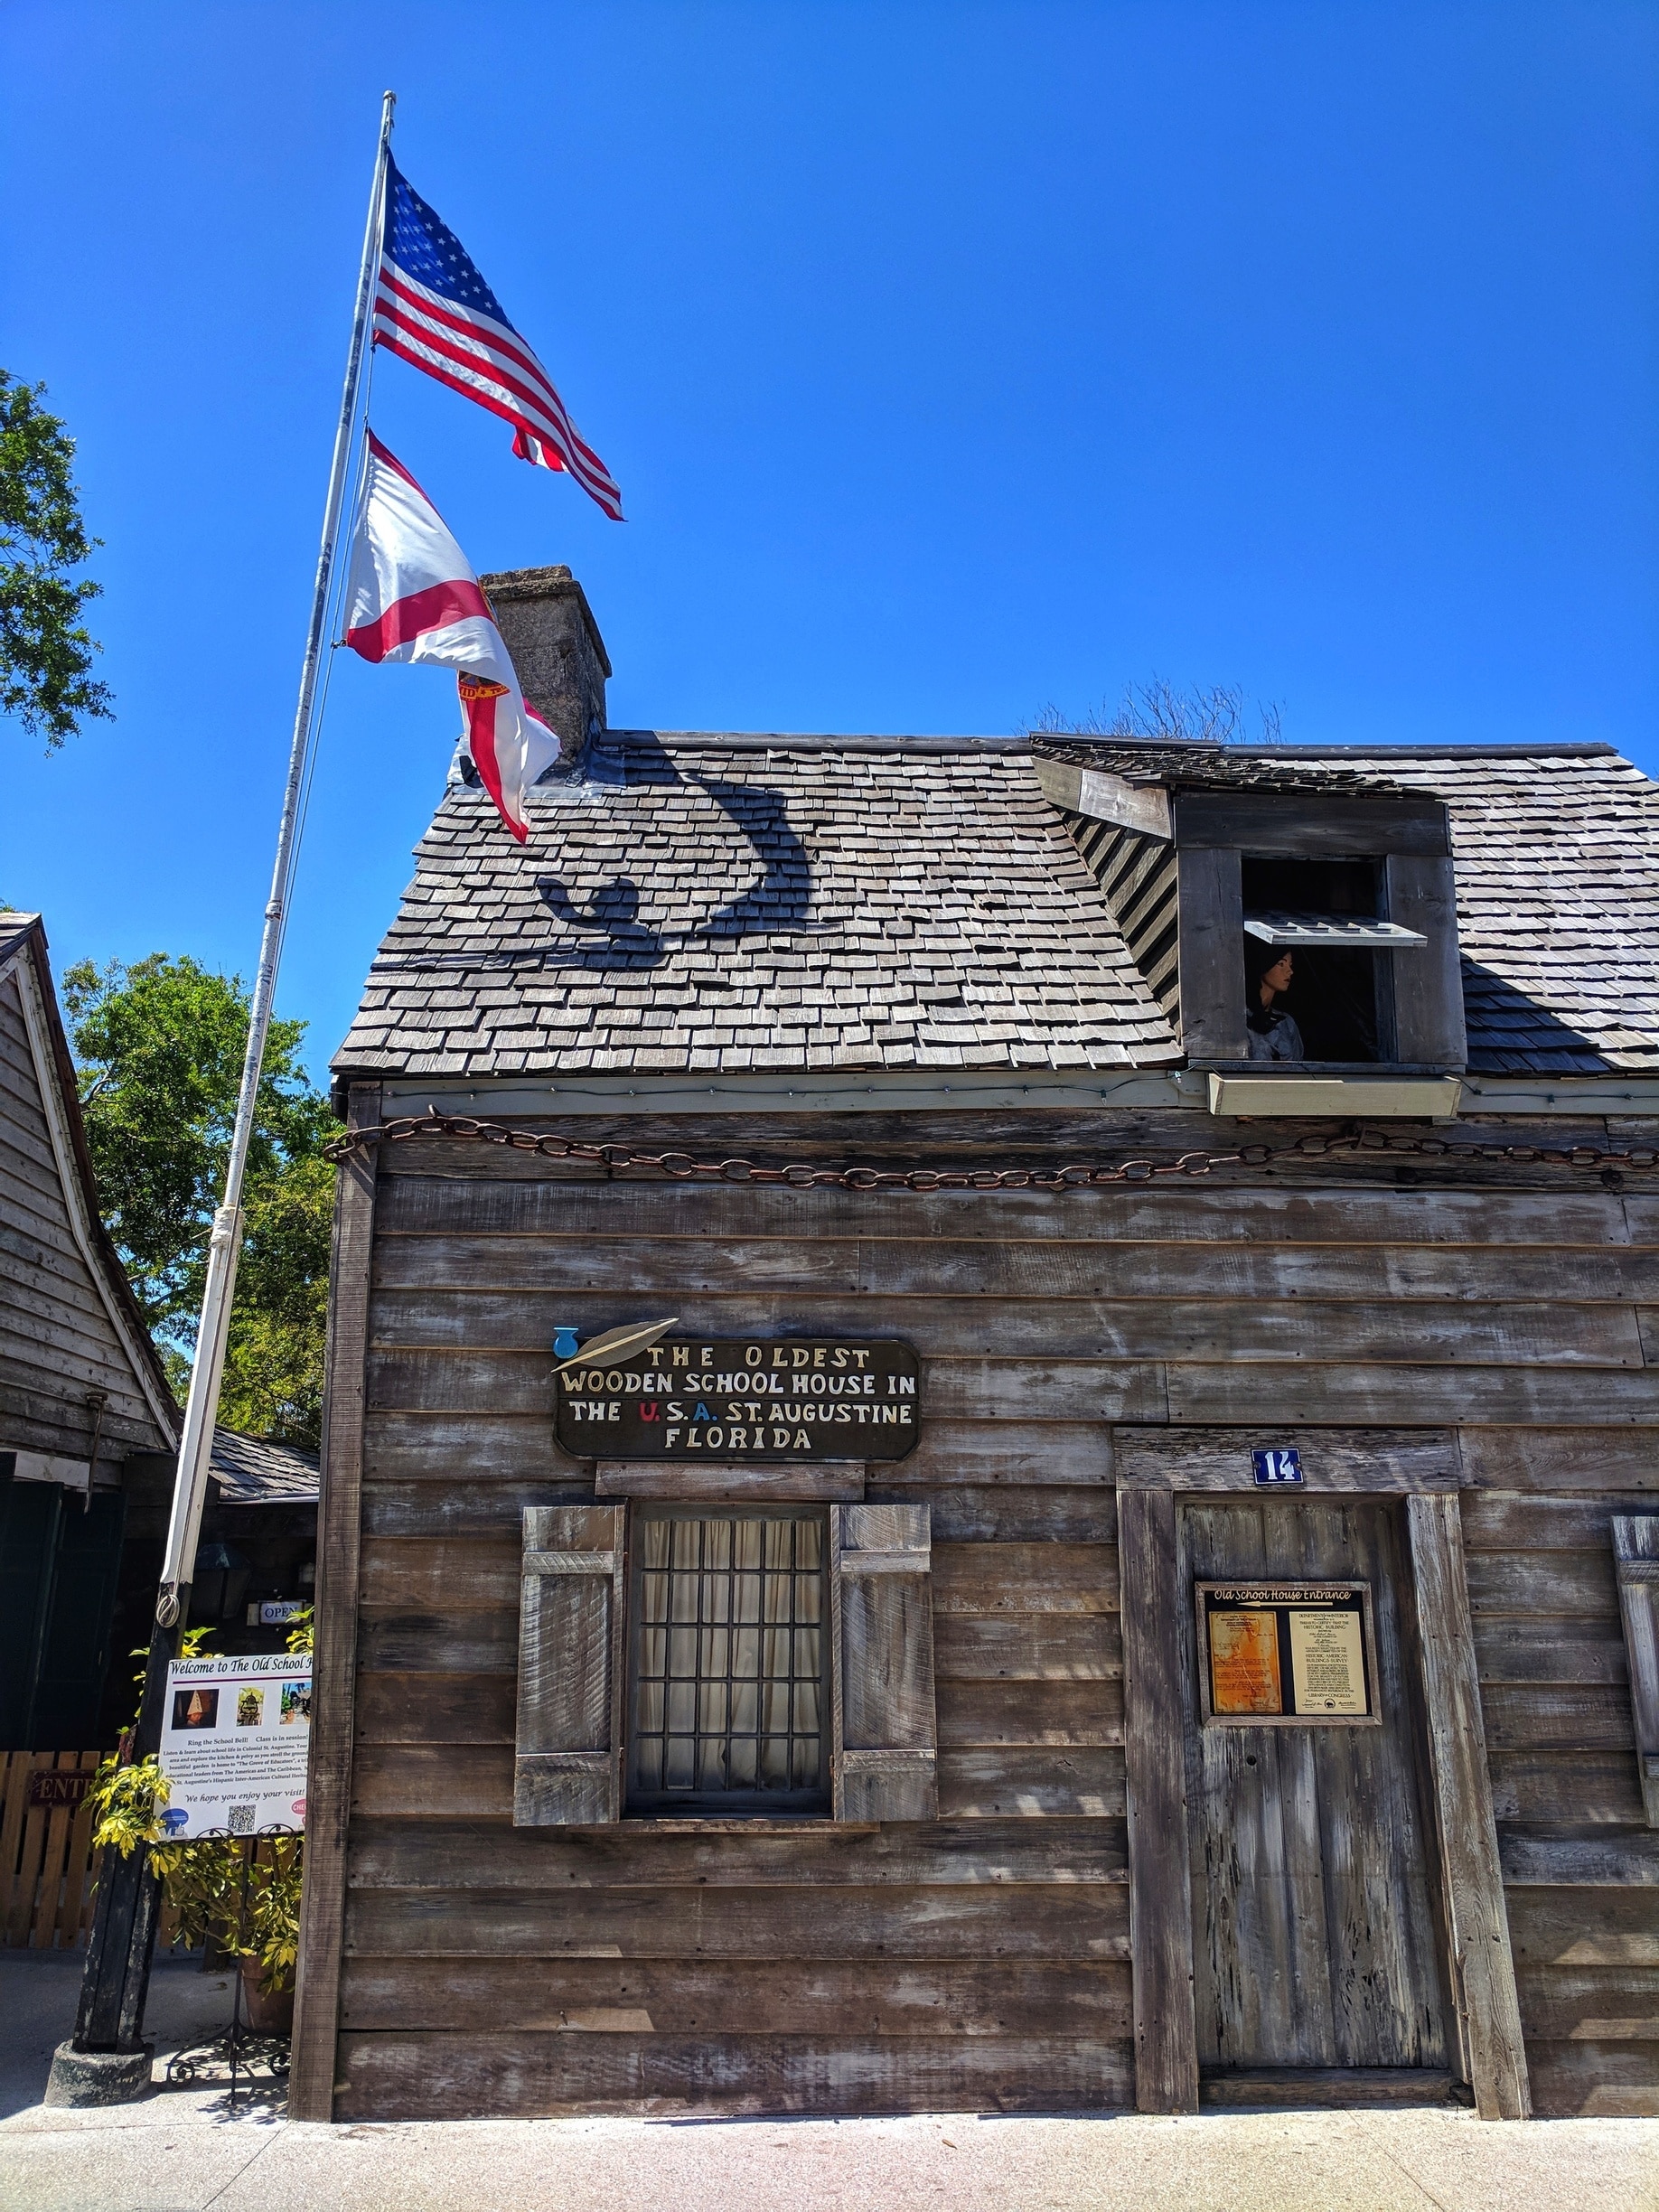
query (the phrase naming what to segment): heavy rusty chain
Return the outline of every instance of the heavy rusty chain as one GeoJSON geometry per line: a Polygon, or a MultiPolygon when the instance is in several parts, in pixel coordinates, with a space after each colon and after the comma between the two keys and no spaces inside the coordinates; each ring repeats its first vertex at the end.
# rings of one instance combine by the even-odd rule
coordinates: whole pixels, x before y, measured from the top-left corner
{"type": "Polygon", "coordinates": [[[742,1158],[704,1162],[683,1152],[644,1153],[623,1145],[592,1143],[554,1133],[518,1129],[495,1122],[429,1111],[424,1116],[394,1119],[374,1127],[350,1132],[325,1148],[325,1157],[341,1163],[376,1147],[435,1137],[487,1143],[549,1158],[579,1161],[614,1169],[655,1171],[675,1181],[708,1180],[801,1189],[832,1187],[852,1191],[1037,1190],[1057,1192],[1174,1177],[1200,1178],[1220,1166],[1265,1167],[1282,1161],[1369,1155],[1563,1167],[1609,1176],[1659,1168],[1659,1147],[1613,1150],[1584,1145],[1553,1147],[1522,1143],[1462,1142],[1425,1133],[1388,1130],[1354,1123],[1336,1132],[1309,1132],[1285,1145],[1244,1144],[1224,1151],[1188,1151],[1168,1159],[1131,1158],[1111,1163],[1076,1162],[1051,1170],[1021,1167],[878,1168],[872,1166],[828,1167],[801,1162],[770,1167],[742,1158]]]}

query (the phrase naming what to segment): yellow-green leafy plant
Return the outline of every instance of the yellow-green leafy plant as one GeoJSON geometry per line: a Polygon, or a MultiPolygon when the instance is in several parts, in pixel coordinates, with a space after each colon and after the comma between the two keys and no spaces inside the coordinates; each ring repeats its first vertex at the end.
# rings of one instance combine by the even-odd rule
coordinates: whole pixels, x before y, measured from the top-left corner
{"type": "MultiPolygon", "coordinates": [[[[149,1847],[151,1862],[176,1918],[174,1945],[195,1949],[211,1938],[226,1953],[258,1959],[262,1987],[274,1993],[292,1987],[295,1971],[304,1855],[303,1836],[268,1836],[248,1841],[215,1837],[169,1842],[161,1817],[170,1797],[170,1786],[155,1755],[122,1765],[117,1756],[102,1763],[89,1794],[97,1810],[93,1845],[113,1847],[126,1856],[141,1844],[149,1847]]],[[[313,1609],[307,1606],[292,1622],[286,1640],[289,1652],[307,1655],[313,1648],[313,1609]]],[[[196,1657],[207,1630],[188,1630],[181,1656],[196,1657]]]]}
{"type": "Polygon", "coordinates": [[[96,1848],[113,1847],[125,1858],[141,1844],[158,1844],[164,1832],[159,1816],[170,1798],[171,1787],[154,1754],[122,1766],[114,1756],[100,1763],[89,1795],[97,1814],[92,1842],[96,1848]]]}
{"type": "MultiPolygon", "coordinates": [[[[112,1845],[125,1857],[139,1845],[158,1843],[165,1834],[159,1818],[170,1799],[170,1786],[155,1754],[135,1762],[127,1755],[132,1730],[127,1729],[117,1751],[99,1763],[89,1796],[98,1814],[92,1842],[96,1849],[112,1845]]],[[[184,1660],[198,1658],[212,1631],[204,1626],[185,1629],[178,1655],[184,1660]]],[[[134,1647],[128,1655],[148,1661],[147,1647],[134,1647]]],[[[141,1690],[146,1677],[143,1668],[132,1678],[141,1690]]]]}
{"type": "Polygon", "coordinates": [[[178,1918],[174,1945],[192,1949],[212,1939],[224,1952],[258,1960],[262,1988],[280,1992],[293,1985],[297,1952],[299,1903],[303,1879],[303,1837],[268,1836],[247,1840],[211,1838],[163,1844],[152,1849],[151,1859],[178,1918]]]}
{"type": "Polygon", "coordinates": [[[297,1836],[263,1838],[257,1846],[248,1888],[245,1949],[258,1958],[263,1988],[272,1992],[286,1990],[294,1985],[297,1957],[300,1906],[304,1875],[304,1838],[297,1836]]]}

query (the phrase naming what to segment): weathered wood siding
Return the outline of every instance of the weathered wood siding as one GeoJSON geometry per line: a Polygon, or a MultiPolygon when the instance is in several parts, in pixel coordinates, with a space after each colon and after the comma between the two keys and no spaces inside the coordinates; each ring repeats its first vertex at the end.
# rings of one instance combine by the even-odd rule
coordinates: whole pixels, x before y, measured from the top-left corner
{"type": "Polygon", "coordinates": [[[0,1447],[85,1459],[94,1425],[86,1393],[96,1389],[108,1393],[100,1434],[100,1456],[115,1458],[164,1444],[77,1239],[52,1139],[15,973],[0,978],[0,1447]]]}
{"type": "Polygon", "coordinates": [[[1465,1461],[1483,1486],[1462,1500],[1471,1602],[1515,1967],[1535,2109],[1543,2114],[1650,2114],[1659,2110],[1659,1833],[1645,1825],[1608,1522],[1615,1513],[1659,1510],[1651,1434],[1589,1429],[1465,1433],[1465,1461]]]}
{"type": "MultiPolygon", "coordinates": [[[[1654,1497],[1659,1351],[1659,1199],[1514,1167],[1453,1172],[1431,1162],[1233,1171],[1203,1185],[1073,1193],[855,1195],[616,1180],[481,1147],[422,1140],[387,1150],[376,1200],[362,1475],[356,1705],[335,2112],[342,2117],[596,2109],[763,2111],[1107,2106],[1135,2102],[1113,1424],[1300,1427],[1426,1424],[1461,1430],[1464,1523],[1492,1776],[1538,2111],[1659,2111],[1659,1874],[1637,1790],[1607,1519],[1654,1497]],[[594,1332],[637,1317],[643,1298],[708,1336],[882,1332],[913,1340],[923,1354],[923,1439],[910,1460],[870,1469],[869,1497],[932,1503],[941,1820],[873,1832],[524,1832],[511,1827],[520,1508],[592,1498],[592,1471],[552,1441],[548,1347],[556,1324],[594,1332]]],[[[629,1142],[847,1159],[897,1146],[938,1157],[947,1131],[890,1122],[605,1129],[629,1142]]],[[[1053,1120],[1067,1157],[1170,1139],[1167,1129],[1053,1120]]],[[[983,1120],[986,1145],[1032,1157],[1032,1121],[983,1120]]]]}

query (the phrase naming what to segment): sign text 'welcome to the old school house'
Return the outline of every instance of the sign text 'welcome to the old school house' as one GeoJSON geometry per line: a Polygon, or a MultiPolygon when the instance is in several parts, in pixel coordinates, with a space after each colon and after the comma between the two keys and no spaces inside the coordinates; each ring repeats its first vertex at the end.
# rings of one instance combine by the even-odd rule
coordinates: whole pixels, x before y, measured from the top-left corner
{"type": "Polygon", "coordinates": [[[556,1426],[559,1444],[576,1457],[612,1458],[689,1458],[706,1454],[725,1458],[892,1460],[914,1448],[919,1435],[919,1362],[913,1347],[899,1341],[787,1340],[714,1343],[668,1337],[618,1365],[587,1368],[579,1360],[558,1373],[556,1426]]]}

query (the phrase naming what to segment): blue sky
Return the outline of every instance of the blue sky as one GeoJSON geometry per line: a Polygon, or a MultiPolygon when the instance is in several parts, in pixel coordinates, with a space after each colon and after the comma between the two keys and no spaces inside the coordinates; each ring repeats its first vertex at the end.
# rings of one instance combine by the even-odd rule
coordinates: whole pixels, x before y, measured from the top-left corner
{"type": "MultiPolygon", "coordinates": [[[[1150,0],[1090,5],[99,5],[10,0],[0,19],[0,70],[13,89],[0,158],[0,363],[47,387],[72,429],[104,596],[94,612],[118,713],[51,758],[1,725],[0,897],[44,910],[57,961],[170,951],[250,973],[258,939],[381,86],[397,88],[399,165],[462,238],[623,486],[630,521],[613,526],[572,484],[512,460],[506,428],[390,359],[376,370],[375,426],[425,483],[480,569],[566,559],[586,584],[614,663],[614,724],[814,731],[1012,731],[1052,701],[1074,714],[1154,673],[1277,700],[1291,741],[1607,739],[1659,768],[1659,13],[1650,5],[1150,0]]],[[[457,713],[440,671],[368,668],[342,654],[330,699],[279,1007],[307,1020],[318,1073],[341,1035],[441,784],[457,713]]]]}

